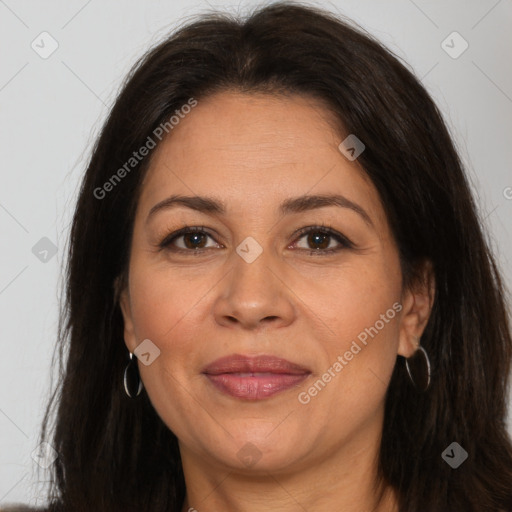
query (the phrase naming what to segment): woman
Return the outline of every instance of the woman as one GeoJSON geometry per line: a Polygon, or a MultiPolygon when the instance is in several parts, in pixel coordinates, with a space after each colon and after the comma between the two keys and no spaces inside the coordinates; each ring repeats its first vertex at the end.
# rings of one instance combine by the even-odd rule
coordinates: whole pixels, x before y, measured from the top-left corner
{"type": "Polygon", "coordinates": [[[380,43],[330,14],[289,2],[260,9],[244,22],[213,14],[184,27],[150,52],[133,69],[101,133],[82,184],[70,238],[66,307],[59,333],[63,380],[47,411],[42,436],[57,451],[48,511],[303,511],[456,512],[512,511],[512,447],[506,431],[506,393],[512,353],[512,342],[500,275],[484,238],[465,174],[439,111],[417,79],[380,43]],[[52,429],[49,421],[56,406],[56,426],[52,429]]]}

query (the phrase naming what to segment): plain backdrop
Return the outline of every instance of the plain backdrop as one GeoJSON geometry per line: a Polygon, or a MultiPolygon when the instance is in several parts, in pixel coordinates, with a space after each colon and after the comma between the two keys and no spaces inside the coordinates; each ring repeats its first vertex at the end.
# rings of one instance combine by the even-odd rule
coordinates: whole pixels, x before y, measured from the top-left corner
{"type": "MultiPolygon", "coordinates": [[[[1,238],[0,265],[1,356],[0,365],[0,503],[20,501],[39,505],[44,484],[37,482],[32,452],[37,446],[39,429],[50,386],[50,368],[56,334],[65,245],[77,190],[93,142],[114,99],[120,82],[137,58],[190,16],[213,8],[244,13],[260,2],[200,1],[76,0],[70,1],[0,0],[0,142],[1,146],[0,227],[1,238]],[[50,56],[44,54],[59,45],[50,56]]],[[[459,0],[447,1],[400,0],[332,0],[313,4],[349,17],[383,41],[420,78],[441,109],[467,168],[483,218],[509,287],[512,283],[512,244],[510,220],[512,216],[512,65],[512,3],[508,0],[459,0]]]]}

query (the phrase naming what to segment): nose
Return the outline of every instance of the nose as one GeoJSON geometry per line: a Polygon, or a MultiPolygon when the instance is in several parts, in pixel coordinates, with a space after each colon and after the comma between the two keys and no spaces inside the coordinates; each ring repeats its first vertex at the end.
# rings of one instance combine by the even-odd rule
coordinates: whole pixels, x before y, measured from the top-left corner
{"type": "Polygon", "coordinates": [[[219,284],[218,295],[213,306],[215,320],[220,325],[232,328],[236,327],[251,330],[262,330],[270,326],[277,328],[286,326],[293,322],[296,312],[293,302],[293,293],[287,285],[283,267],[275,262],[268,251],[264,251],[255,261],[248,263],[237,254],[233,254],[233,268],[219,284]]]}

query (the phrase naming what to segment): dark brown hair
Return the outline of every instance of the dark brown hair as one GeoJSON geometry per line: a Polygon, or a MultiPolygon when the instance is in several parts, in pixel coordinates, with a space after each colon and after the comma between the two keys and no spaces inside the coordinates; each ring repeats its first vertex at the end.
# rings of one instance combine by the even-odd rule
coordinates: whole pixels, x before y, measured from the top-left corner
{"type": "Polygon", "coordinates": [[[421,341],[430,356],[433,371],[431,387],[421,395],[408,383],[402,357],[398,357],[386,398],[385,418],[379,465],[381,478],[397,490],[401,512],[471,512],[512,510],[512,446],[506,430],[506,399],[512,352],[512,342],[502,282],[482,230],[463,168],[439,111],[419,81],[388,49],[353,24],[321,10],[292,3],[278,3],[259,9],[243,20],[219,13],[208,14],[182,27],[146,55],[132,69],[97,141],[81,186],[70,237],[65,300],[61,319],[58,348],[60,380],[49,404],[41,434],[60,454],[52,468],[49,511],[181,511],[185,488],[177,439],[155,412],[145,391],[136,401],[126,398],[121,380],[128,354],[123,339],[123,322],[114,287],[116,276],[126,276],[135,207],[150,157],[142,160],[101,200],[93,192],[104,185],[146,141],[154,130],[192,97],[198,101],[218,91],[305,95],[322,100],[348,133],[354,133],[367,147],[358,160],[379,193],[400,252],[405,286],[413,286],[418,264],[431,261],[437,286],[432,314],[421,341]],[[458,469],[452,469],[441,457],[443,450],[456,440],[470,455],[458,469]]]}

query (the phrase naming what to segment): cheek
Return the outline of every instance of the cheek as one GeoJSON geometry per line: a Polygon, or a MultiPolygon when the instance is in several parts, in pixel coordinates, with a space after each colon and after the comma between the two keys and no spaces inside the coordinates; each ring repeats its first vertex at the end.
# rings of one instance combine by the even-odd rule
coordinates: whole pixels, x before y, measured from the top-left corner
{"type": "Polygon", "coordinates": [[[310,312],[304,309],[305,314],[318,318],[323,332],[336,348],[341,348],[367,329],[373,328],[377,322],[377,330],[387,335],[392,331],[396,334],[398,310],[392,306],[399,301],[401,294],[401,274],[398,261],[391,255],[391,261],[378,255],[365,261],[363,257],[357,257],[335,268],[325,269],[313,275],[304,274],[294,283],[294,293],[303,300],[310,312]]]}
{"type": "Polygon", "coordinates": [[[348,263],[315,280],[306,279],[296,290],[297,295],[303,297],[311,311],[309,316],[318,318],[320,329],[316,334],[315,346],[324,353],[317,377],[320,381],[313,390],[310,386],[315,382],[310,382],[305,392],[324,405],[323,409],[342,423],[348,421],[344,416],[347,410],[354,412],[353,420],[361,419],[372,410],[377,410],[384,397],[397,357],[400,312],[401,274],[398,258],[391,253],[388,258],[379,257],[371,258],[364,262],[362,258],[354,258],[353,263],[348,263]],[[343,406],[332,410],[332,404],[343,406]]]}
{"type": "Polygon", "coordinates": [[[339,277],[339,281],[331,281],[328,300],[322,292],[309,298],[315,306],[313,311],[328,328],[321,334],[316,333],[316,355],[322,351],[321,363],[318,367],[318,374],[302,388],[301,403],[308,402],[304,409],[320,424],[326,424],[333,437],[339,436],[341,432],[349,433],[372,418],[381,413],[387,388],[396,362],[398,344],[399,322],[401,308],[399,288],[392,280],[388,283],[377,277],[374,272],[365,273],[346,270],[347,274],[339,277]]]}
{"type": "Polygon", "coordinates": [[[192,282],[181,277],[179,273],[164,267],[157,267],[135,260],[130,270],[130,290],[132,314],[138,343],[148,338],[161,350],[159,355],[150,366],[139,365],[140,374],[149,397],[156,411],[171,430],[181,432],[185,430],[181,425],[182,418],[197,416],[197,400],[190,400],[195,385],[189,378],[195,373],[192,367],[195,360],[191,356],[201,348],[197,331],[198,321],[194,317],[199,310],[201,300],[212,286],[200,279],[192,282]]]}
{"type": "Polygon", "coordinates": [[[174,270],[164,264],[156,265],[149,263],[135,261],[130,269],[130,293],[133,318],[138,339],[150,338],[158,344],[166,344],[170,339],[177,341],[183,336],[176,337],[176,332],[182,332],[189,322],[188,318],[194,311],[201,307],[201,301],[211,290],[212,284],[208,278],[188,276],[178,270],[174,270]]]}
{"type": "Polygon", "coordinates": [[[160,262],[156,264],[141,256],[132,259],[130,270],[130,291],[132,316],[138,344],[145,339],[151,340],[160,350],[160,355],[151,366],[140,367],[141,376],[151,398],[158,401],[165,398],[168,394],[176,397],[182,393],[184,385],[189,390],[191,378],[197,378],[197,369],[198,361],[209,341],[204,333],[211,334],[211,301],[219,279],[214,271],[193,271],[174,268],[167,262],[160,262]]]}

